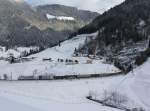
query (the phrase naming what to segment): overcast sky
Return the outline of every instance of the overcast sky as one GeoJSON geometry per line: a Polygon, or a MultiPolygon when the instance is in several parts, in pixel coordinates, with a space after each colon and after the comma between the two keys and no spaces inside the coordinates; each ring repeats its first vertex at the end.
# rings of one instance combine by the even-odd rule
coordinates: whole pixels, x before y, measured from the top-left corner
{"type": "Polygon", "coordinates": [[[74,6],[80,9],[90,10],[92,11],[96,11],[100,13],[103,12],[103,11],[108,9],[118,4],[119,4],[125,0],[26,0],[28,3],[34,6],[36,5],[51,4],[60,4],[70,6],[74,6]]]}

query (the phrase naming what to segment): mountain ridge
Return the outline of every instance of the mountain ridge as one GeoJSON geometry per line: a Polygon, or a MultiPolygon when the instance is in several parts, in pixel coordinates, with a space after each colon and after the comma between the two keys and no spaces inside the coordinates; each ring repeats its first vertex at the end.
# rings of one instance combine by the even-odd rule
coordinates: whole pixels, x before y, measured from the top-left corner
{"type": "Polygon", "coordinates": [[[70,16],[80,20],[88,21],[88,22],[90,21],[95,17],[99,15],[97,12],[94,12],[86,10],[82,10],[75,7],[62,5],[58,4],[49,4],[47,5],[42,5],[36,6],[36,9],[40,12],[44,11],[51,14],[51,15],[60,16],[70,16]],[[43,9],[43,10],[41,9],[42,7],[43,9]]]}

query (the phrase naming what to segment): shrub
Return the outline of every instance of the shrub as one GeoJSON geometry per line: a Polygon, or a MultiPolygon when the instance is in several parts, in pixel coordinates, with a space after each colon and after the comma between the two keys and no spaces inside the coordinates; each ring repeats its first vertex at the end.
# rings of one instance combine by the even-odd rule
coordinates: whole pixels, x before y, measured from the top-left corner
{"type": "Polygon", "coordinates": [[[104,104],[108,104],[116,106],[120,106],[127,103],[128,101],[128,97],[124,95],[119,93],[120,92],[114,91],[104,91],[103,98],[103,100],[104,104]]]}
{"type": "Polygon", "coordinates": [[[141,52],[140,56],[137,56],[136,59],[135,64],[138,65],[138,66],[143,64],[147,59],[148,58],[146,52],[141,52]]]}

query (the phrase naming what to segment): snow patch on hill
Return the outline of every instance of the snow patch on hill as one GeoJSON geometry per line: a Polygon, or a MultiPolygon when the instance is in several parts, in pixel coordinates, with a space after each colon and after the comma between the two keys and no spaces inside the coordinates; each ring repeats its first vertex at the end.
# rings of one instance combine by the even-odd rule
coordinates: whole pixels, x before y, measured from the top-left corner
{"type": "Polygon", "coordinates": [[[51,20],[52,19],[60,20],[69,21],[75,21],[75,18],[71,17],[61,16],[56,16],[48,14],[46,14],[47,19],[51,20]]]}

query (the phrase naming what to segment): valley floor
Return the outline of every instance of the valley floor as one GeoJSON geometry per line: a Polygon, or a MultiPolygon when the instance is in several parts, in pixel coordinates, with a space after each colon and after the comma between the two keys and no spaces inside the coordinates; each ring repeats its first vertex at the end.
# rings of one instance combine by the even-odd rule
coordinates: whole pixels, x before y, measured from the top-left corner
{"type": "Polygon", "coordinates": [[[90,101],[86,99],[86,95],[87,97],[91,91],[95,94],[95,97],[100,96],[102,96],[105,90],[114,90],[122,93],[127,95],[132,101],[130,102],[130,106],[137,107],[143,107],[146,111],[150,111],[150,102],[149,98],[150,90],[150,83],[148,82],[150,78],[149,73],[150,64],[150,60],[148,60],[145,64],[138,68],[133,71],[135,72],[129,74],[125,76],[120,76],[104,78],[95,79],[75,80],[45,81],[1,81],[0,84],[0,106],[3,110],[4,111],[10,111],[10,109],[13,111],[20,111],[21,108],[22,110],[23,111],[47,111],[51,110],[56,111],[92,111],[119,111],[118,109],[114,109],[109,107],[106,107],[94,102],[90,101]]]}
{"type": "Polygon", "coordinates": [[[36,81],[10,82],[0,82],[0,103],[1,101],[0,107],[1,107],[6,111],[11,111],[7,108],[9,108],[9,106],[12,111],[20,111],[20,107],[22,107],[23,111],[31,111],[29,110],[36,111],[51,111],[49,110],[56,111],[120,111],[118,110],[107,107],[101,106],[100,104],[92,102],[86,99],[86,95],[87,97],[90,91],[92,91],[97,92],[95,93],[100,94],[105,90],[120,82],[123,77],[121,76],[117,76],[119,77],[115,77],[103,79],[93,79],[89,80],[89,79],[85,80],[65,81],[36,81]]]}

